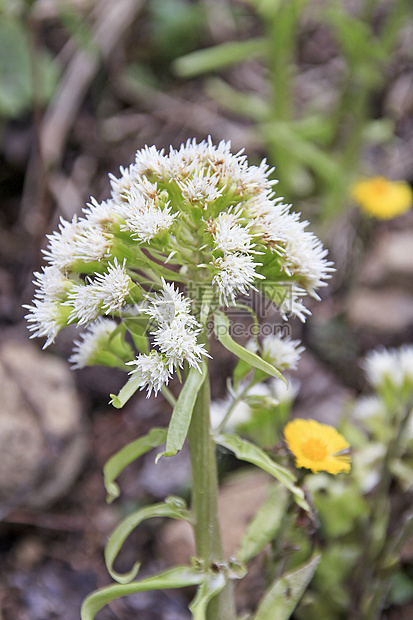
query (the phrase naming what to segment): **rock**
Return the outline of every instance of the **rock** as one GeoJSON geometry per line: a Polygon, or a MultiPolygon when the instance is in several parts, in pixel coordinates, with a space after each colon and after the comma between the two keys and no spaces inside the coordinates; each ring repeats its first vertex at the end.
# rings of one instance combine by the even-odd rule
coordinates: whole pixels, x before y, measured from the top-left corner
{"type": "Polygon", "coordinates": [[[404,231],[393,231],[386,234],[381,237],[372,251],[368,256],[361,270],[360,279],[362,284],[370,286],[385,286],[399,284],[403,287],[413,287],[413,232],[409,230],[404,231]]]}
{"type": "Polygon", "coordinates": [[[398,334],[403,332],[413,325],[413,295],[406,291],[396,288],[379,289],[377,290],[363,287],[355,290],[348,300],[347,309],[347,315],[350,322],[357,328],[361,329],[374,330],[378,332],[385,332],[391,334],[398,334]]]}
{"type": "Polygon", "coordinates": [[[9,340],[4,342],[0,349],[0,383],[2,387],[2,399],[0,405],[0,499],[4,513],[18,506],[37,508],[46,506],[65,493],[79,472],[86,454],[88,444],[85,423],[71,372],[66,362],[49,354],[40,351],[30,343],[9,340]]]}
{"type": "MultiPolygon", "coordinates": [[[[272,480],[270,476],[254,471],[250,471],[235,475],[220,489],[218,503],[224,550],[227,558],[234,555],[250,521],[267,497],[268,488],[272,480]]],[[[184,564],[190,562],[190,558],[195,555],[195,546],[192,528],[186,521],[171,521],[163,529],[160,536],[159,552],[170,564],[184,564]]]]}

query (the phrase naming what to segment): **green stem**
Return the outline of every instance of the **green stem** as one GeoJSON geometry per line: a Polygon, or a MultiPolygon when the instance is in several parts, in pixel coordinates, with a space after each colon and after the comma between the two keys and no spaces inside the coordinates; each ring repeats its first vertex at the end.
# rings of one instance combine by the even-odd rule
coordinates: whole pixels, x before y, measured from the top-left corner
{"type": "MultiPolygon", "coordinates": [[[[192,468],[192,512],[194,520],[194,526],[197,556],[206,566],[226,564],[222,544],[218,516],[218,484],[215,448],[210,429],[210,394],[209,377],[206,377],[195,404],[188,436],[192,468]]],[[[229,581],[224,589],[210,602],[207,611],[207,620],[236,620],[235,607],[231,584],[229,581]]]]}

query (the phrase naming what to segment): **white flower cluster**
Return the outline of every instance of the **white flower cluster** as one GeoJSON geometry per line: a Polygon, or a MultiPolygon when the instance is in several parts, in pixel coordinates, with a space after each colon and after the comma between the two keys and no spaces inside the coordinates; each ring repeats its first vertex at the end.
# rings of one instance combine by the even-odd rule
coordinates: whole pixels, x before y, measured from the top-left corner
{"type": "Polygon", "coordinates": [[[262,355],[263,359],[274,365],[278,370],[283,371],[287,369],[295,369],[298,361],[304,351],[304,347],[300,346],[300,340],[292,340],[289,338],[284,338],[279,335],[270,335],[265,337],[264,338],[262,344],[262,355]]]}
{"type": "Polygon", "coordinates": [[[175,369],[182,368],[186,361],[190,367],[200,369],[199,364],[203,356],[208,356],[205,346],[197,342],[197,337],[201,330],[201,326],[190,312],[190,300],[174,289],[173,285],[166,283],[163,279],[163,288],[159,295],[147,296],[150,301],[148,308],[142,310],[154,321],[155,329],[151,332],[154,344],[159,350],[153,350],[148,354],[141,354],[134,360],[127,364],[137,366],[130,374],[139,378],[138,384],[140,389],[148,388],[148,398],[153,390],[156,395],[163,385],[167,385],[175,369]]]}
{"type": "Polygon", "coordinates": [[[387,349],[383,348],[371,351],[366,356],[363,362],[363,366],[367,376],[368,380],[374,387],[379,388],[388,383],[396,389],[400,389],[407,384],[413,389],[413,345],[405,345],[398,349],[387,349]]]}
{"type": "Polygon", "coordinates": [[[200,326],[193,314],[191,303],[166,282],[192,283],[201,291],[212,290],[211,309],[218,305],[235,306],[240,295],[247,295],[261,284],[265,294],[274,289],[286,291],[279,306],[283,316],[292,313],[304,321],[309,312],[302,302],[307,293],[316,297],[316,289],[324,285],[332,270],[320,242],[305,229],[306,224],[274,195],[270,169],[264,160],[259,166],[250,166],[242,152],[231,154],[229,141],[215,146],[209,139],[198,144],[193,140],[167,153],[147,146],[136,154],[135,164],[120,169],[120,178],[111,175],[111,197],[101,204],[92,198],[80,217],[67,221],[61,219],[58,230],[48,236],[48,245],[44,253],[48,266],[35,275],[36,293],[27,317],[32,337],[46,337],[45,347],[53,342],[60,329],[72,323],[91,327],[76,345],[73,364],[78,365],[91,358],[88,348],[104,328],[98,321],[100,317],[110,316],[124,322],[123,336],[130,327],[126,320],[149,291],[162,287],[162,292],[149,298],[145,314],[155,327],[152,336],[155,349],[135,360],[134,375],[141,377],[141,385],[156,392],[169,381],[172,372],[187,363],[197,368],[206,350],[198,341],[200,326]]]}

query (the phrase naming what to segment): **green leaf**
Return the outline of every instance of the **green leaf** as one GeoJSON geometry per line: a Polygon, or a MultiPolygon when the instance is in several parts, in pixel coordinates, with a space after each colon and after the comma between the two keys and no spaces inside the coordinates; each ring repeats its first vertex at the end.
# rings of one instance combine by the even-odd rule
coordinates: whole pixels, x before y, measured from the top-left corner
{"type": "Polygon", "coordinates": [[[130,333],[136,347],[140,352],[145,354],[149,353],[149,347],[147,335],[146,336],[147,331],[148,321],[144,320],[143,322],[141,318],[129,318],[122,321],[130,333]]]}
{"type": "Polygon", "coordinates": [[[195,367],[191,367],[184,385],[180,393],[176,404],[174,408],[168,430],[165,452],[157,455],[156,462],[162,456],[173,456],[181,450],[187,435],[192,415],[193,410],[198,393],[206,377],[205,362],[201,363],[201,373],[195,367]]]}
{"type": "Polygon", "coordinates": [[[261,57],[267,55],[268,45],[265,37],[254,38],[243,41],[226,42],[216,46],[201,50],[196,51],[181,57],[173,62],[172,67],[176,75],[183,78],[188,78],[208,72],[220,70],[225,68],[252,58],[261,57]]]}
{"type": "Polygon", "coordinates": [[[232,451],[238,459],[249,462],[259,467],[273,476],[293,494],[295,502],[302,508],[308,512],[312,512],[305,498],[304,491],[295,485],[296,479],[295,475],[289,470],[273,461],[264,451],[253,444],[235,435],[222,434],[215,437],[216,443],[232,451]]]}
{"type": "Polygon", "coordinates": [[[121,389],[118,395],[110,394],[111,399],[110,404],[112,404],[115,408],[119,409],[123,407],[129,399],[130,399],[140,386],[141,378],[137,375],[132,375],[121,389]]]}
{"type": "Polygon", "coordinates": [[[246,563],[258,554],[275,536],[281,525],[283,516],[287,505],[288,497],[284,487],[280,484],[274,484],[271,489],[268,498],[256,513],[253,519],[248,526],[247,530],[241,541],[240,548],[236,555],[241,563],[246,563]]]}
{"type": "Polygon", "coordinates": [[[210,573],[209,577],[205,579],[198,589],[195,597],[189,606],[189,608],[193,616],[193,620],[206,620],[206,615],[207,607],[211,599],[217,595],[224,587],[226,582],[224,573],[221,570],[214,573],[210,573]]]}
{"type": "Polygon", "coordinates": [[[321,554],[315,554],[308,562],[297,569],[289,572],[285,574],[272,585],[266,593],[253,620],[288,620],[293,612],[311,580],[319,564],[321,558],[321,554]]]}
{"type": "Polygon", "coordinates": [[[185,566],[177,566],[160,574],[140,581],[122,585],[117,584],[102,588],[97,590],[84,600],[81,610],[81,620],[94,620],[96,613],[110,602],[121,597],[146,591],[186,587],[200,585],[205,579],[205,574],[198,570],[185,566]]]}
{"type": "Polygon", "coordinates": [[[167,429],[161,428],[153,428],[148,434],[128,444],[110,458],[106,463],[103,470],[104,474],[104,482],[106,490],[108,494],[107,501],[110,503],[119,496],[119,487],[114,481],[127,466],[135,460],[153,448],[160,446],[166,439],[167,429]]]}
{"type": "Polygon", "coordinates": [[[124,542],[135,528],[143,521],[149,518],[158,517],[166,517],[190,521],[191,519],[190,514],[186,508],[185,502],[180,498],[174,497],[170,497],[164,502],[160,503],[140,509],[127,517],[119,524],[111,535],[105,549],[105,559],[108,571],[113,579],[122,584],[126,584],[132,581],[136,576],[140,567],[140,563],[136,562],[133,567],[128,573],[120,574],[113,569],[113,565],[120,550],[124,542]]]}
{"type": "Polygon", "coordinates": [[[214,328],[216,337],[223,346],[232,353],[252,366],[274,377],[282,380],[287,386],[288,383],[281,373],[273,366],[265,361],[257,355],[235,342],[229,334],[230,326],[229,320],[225,314],[219,311],[214,314],[214,328]]]}

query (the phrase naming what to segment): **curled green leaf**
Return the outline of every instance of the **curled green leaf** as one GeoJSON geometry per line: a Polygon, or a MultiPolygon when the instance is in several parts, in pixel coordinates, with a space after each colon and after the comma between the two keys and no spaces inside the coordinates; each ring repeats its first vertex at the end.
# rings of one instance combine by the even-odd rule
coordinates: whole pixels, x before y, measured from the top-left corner
{"type": "Polygon", "coordinates": [[[107,501],[110,503],[119,496],[119,486],[114,481],[126,467],[135,460],[152,449],[159,446],[164,443],[166,439],[167,429],[161,428],[153,428],[148,434],[128,444],[109,459],[104,466],[104,482],[106,490],[108,494],[107,501]]]}
{"type": "Polygon", "coordinates": [[[305,498],[303,490],[294,484],[296,481],[296,477],[291,471],[275,462],[260,448],[236,435],[222,434],[215,437],[216,443],[232,451],[238,459],[249,462],[259,467],[270,474],[285,486],[293,495],[295,502],[302,508],[310,513],[311,509],[305,498]]]}
{"type": "Polygon", "coordinates": [[[144,520],[155,517],[166,517],[184,520],[191,521],[191,517],[186,507],[185,502],[180,498],[174,497],[170,497],[164,502],[140,509],[127,517],[118,525],[110,537],[105,549],[105,559],[108,571],[113,579],[122,584],[130,583],[136,576],[141,565],[137,561],[129,572],[122,574],[115,571],[113,566],[117,556],[124,542],[135,528],[144,520]]]}
{"type": "Polygon", "coordinates": [[[122,585],[117,584],[102,588],[97,590],[87,597],[83,603],[81,610],[81,620],[94,620],[95,616],[99,610],[112,601],[121,597],[146,591],[187,587],[202,584],[205,579],[205,574],[201,571],[185,566],[177,566],[158,575],[140,581],[122,585]]]}

